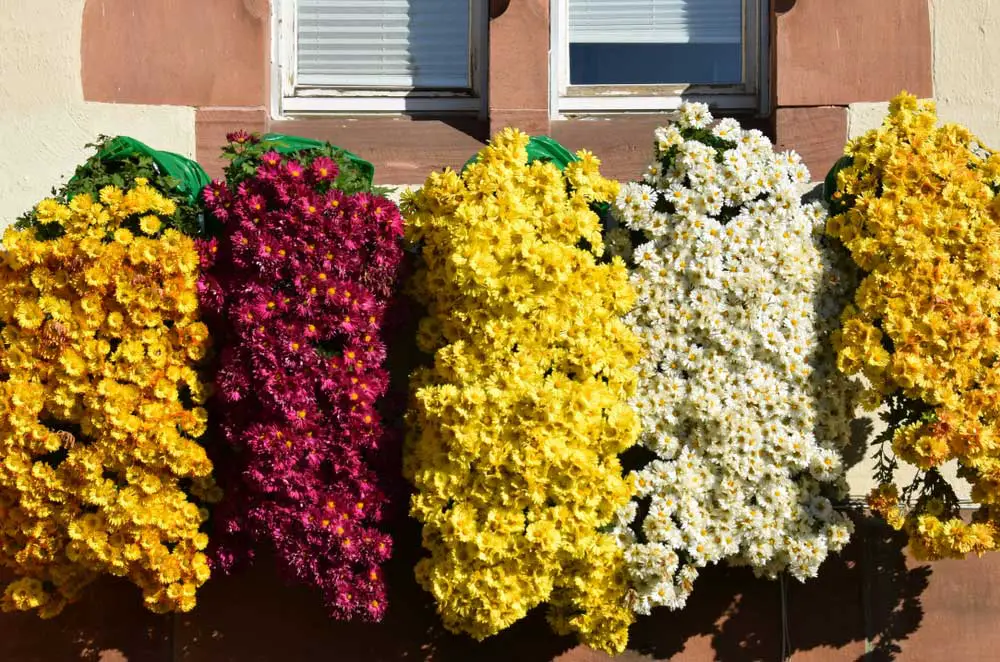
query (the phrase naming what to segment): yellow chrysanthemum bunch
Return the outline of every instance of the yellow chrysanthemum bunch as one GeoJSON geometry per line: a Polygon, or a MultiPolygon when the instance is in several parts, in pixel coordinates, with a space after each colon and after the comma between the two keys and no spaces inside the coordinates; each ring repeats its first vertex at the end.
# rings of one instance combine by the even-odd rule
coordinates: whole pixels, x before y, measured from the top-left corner
{"type": "Polygon", "coordinates": [[[563,171],[541,159],[529,164],[526,134],[508,128],[496,136],[461,176],[449,170],[431,175],[422,189],[404,199],[409,238],[422,245],[422,266],[415,277],[416,296],[429,310],[417,334],[420,349],[434,355],[434,364],[413,374],[405,473],[415,486],[411,512],[423,525],[423,542],[431,555],[417,563],[418,582],[434,595],[446,627],[482,639],[505,629],[542,602],[550,605],[549,620],[558,633],[576,632],[586,644],[612,652],[624,649],[631,619],[621,550],[606,529],[634,491],[624,476],[617,455],[637,442],[640,422],[627,403],[634,391],[640,346],[621,318],[632,307],[634,296],[623,261],[598,262],[604,251],[599,220],[589,205],[615,198],[618,184],[600,176],[598,159],[584,151],[563,171]]]}
{"type": "Polygon", "coordinates": [[[133,190],[102,189],[99,201],[81,193],[66,206],[48,199],[37,206],[38,228],[5,231],[0,286],[0,563],[16,576],[3,593],[3,610],[33,610],[48,618],[78,597],[83,587],[102,573],[126,577],[142,589],[146,605],[153,611],[188,610],[194,606],[196,588],[208,579],[207,536],[199,530],[208,514],[189,494],[208,501],[218,496],[210,475],[213,466],[196,440],[205,431],[207,390],[194,367],[210,347],[207,327],[198,320],[197,282],[199,258],[192,239],[170,228],[161,232],[160,217],[174,213],[174,204],[139,178],[133,190]]]}
{"type": "Polygon", "coordinates": [[[952,124],[938,128],[934,105],[903,93],[891,102],[890,114],[883,126],[849,143],[846,152],[853,163],[838,173],[832,204],[842,212],[830,218],[827,231],[844,243],[865,275],[853,304],[844,311],[841,330],[833,337],[840,369],[847,374],[863,373],[870,385],[868,404],[874,409],[888,395],[892,446],[895,456],[919,469],[918,481],[900,493],[890,479],[895,460],[878,473],[881,483],[869,503],[898,528],[907,527],[913,551],[920,558],[960,557],[997,548],[1000,536],[1000,290],[1000,156],[982,148],[967,129],[952,124]],[[973,499],[982,505],[969,524],[960,519],[955,495],[936,469],[953,458],[959,462],[960,475],[973,484],[973,499]],[[920,497],[912,511],[903,509],[910,496],[920,497]]]}

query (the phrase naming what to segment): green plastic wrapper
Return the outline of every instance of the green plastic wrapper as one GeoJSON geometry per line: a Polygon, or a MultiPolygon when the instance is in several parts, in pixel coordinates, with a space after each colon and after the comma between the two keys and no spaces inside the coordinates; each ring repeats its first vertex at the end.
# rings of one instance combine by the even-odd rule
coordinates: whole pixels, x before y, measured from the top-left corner
{"type": "MultiPolygon", "coordinates": [[[[192,203],[196,203],[203,188],[210,183],[210,178],[197,162],[172,152],[156,150],[136,139],[125,136],[119,136],[109,141],[97,156],[103,161],[112,161],[125,159],[132,156],[148,156],[163,173],[172,177],[178,181],[177,190],[192,203]]],[[[72,184],[76,179],[75,175],[68,183],[72,184]]]]}
{"type": "MultiPolygon", "coordinates": [[[[269,133],[261,136],[261,143],[269,147],[280,154],[286,155],[298,152],[323,148],[327,146],[326,142],[307,138],[274,133],[269,133]]],[[[343,158],[361,173],[367,181],[367,185],[371,188],[374,178],[375,168],[372,163],[342,148],[334,146],[341,153],[343,158]]]]}
{"type": "MultiPolygon", "coordinates": [[[[560,170],[564,170],[568,164],[578,160],[576,156],[555,140],[547,136],[535,136],[530,138],[527,149],[529,163],[539,160],[543,160],[554,163],[560,170]]],[[[468,160],[462,168],[462,173],[472,164],[478,160],[478,153],[468,160]]]]}

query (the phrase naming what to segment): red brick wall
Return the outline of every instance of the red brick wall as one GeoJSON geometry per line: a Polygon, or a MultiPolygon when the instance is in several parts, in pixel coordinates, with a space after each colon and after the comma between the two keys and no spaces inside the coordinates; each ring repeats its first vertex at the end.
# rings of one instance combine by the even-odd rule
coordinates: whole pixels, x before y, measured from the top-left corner
{"type": "Polygon", "coordinates": [[[815,180],[821,180],[832,165],[842,155],[847,136],[847,105],[857,102],[887,101],[904,89],[921,97],[933,96],[931,49],[930,9],[927,0],[773,0],[772,39],[775,139],[781,148],[800,151],[815,180]]]}

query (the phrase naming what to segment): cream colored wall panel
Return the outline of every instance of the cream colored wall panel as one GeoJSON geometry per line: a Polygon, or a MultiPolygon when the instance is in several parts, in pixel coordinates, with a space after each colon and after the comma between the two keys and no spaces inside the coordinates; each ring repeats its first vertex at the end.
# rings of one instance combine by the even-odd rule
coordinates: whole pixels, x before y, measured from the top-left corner
{"type": "Polygon", "coordinates": [[[852,139],[860,136],[870,130],[878,128],[888,114],[888,102],[875,102],[873,103],[855,103],[850,105],[848,109],[848,138],[852,139]]]}
{"type": "Polygon", "coordinates": [[[155,147],[193,156],[195,149],[194,108],[92,103],[83,101],[80,59],[83,0],[4,0],[0,5],[0,175],[0,225],[6,225],[48,193],[52,187],[69,176],[86,155],[85,144],[94,140],[99,134],[130,135],[155,147]]]}
{"type": "MultiPolygon", "coordinates": [[[[876,449],[870,445],[873,439],[886,428],[879,416],[881,410],[874,415],[860,410],[855,425],[859,433],[853,441],[852,447],[847,454],[849,469],[847,475],[851,497],[856,500],[864,499],[874,486],[878,485],[873,479],[876,463],[871,456],[876,449]],[[868,434],[860,434],[861,430],[866,430],[868,434]]],[[[952,461],[941,467],[941,473],[953,487],[958,498],[965,504],[970,503],[971,487],[968,482],[957,477],[957,462],[952,461]]],[[[902,487],[908,484],[916,474],[915,467],[903,465],[896,471],[896,483],[902,487]]]]}
{"type": "Polygon", "coordinates": [[[989,146],[1000,150],[1000,39],[1000,3],[996,0],[931,0],[933,40],[934,84],[940,117],[944,121],[961,123],[967,126],[989,146]]]}

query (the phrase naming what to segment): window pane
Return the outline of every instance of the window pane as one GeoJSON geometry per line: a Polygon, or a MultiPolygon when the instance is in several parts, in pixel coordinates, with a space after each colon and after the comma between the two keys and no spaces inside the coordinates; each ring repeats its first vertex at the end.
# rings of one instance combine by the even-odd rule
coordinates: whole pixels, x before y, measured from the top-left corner
{"type": "Polygon", "coordinates": [[[740,44],[646,44],[585,43],[570,45],[570,81],[571,85],[660,84],[736,84],[742,81],[742,49],[740,44]]]}
{"type": "Polygon", "coordinates": [[[570,85],[657,84],[736,84],[743,80],[743,0],[569,0],[570,85]]]}
{"type": "Polygon", "coordinates": [[[351,88],[415,88],[462,89],[470,87],[470,0],[299,0],[297,4],[297,84],[351,88]]]}

